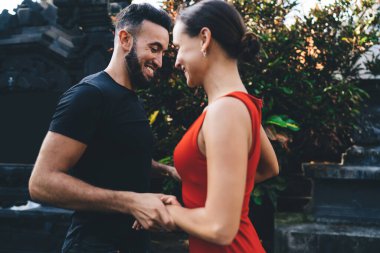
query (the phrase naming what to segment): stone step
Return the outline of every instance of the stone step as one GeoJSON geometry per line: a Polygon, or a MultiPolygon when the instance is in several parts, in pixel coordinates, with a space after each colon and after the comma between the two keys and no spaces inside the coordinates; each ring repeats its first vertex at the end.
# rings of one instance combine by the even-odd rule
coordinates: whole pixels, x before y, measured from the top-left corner
{"type": "MultiPolygon", "coordinates": [[[[63,209],[45,206],[38,207],[25,210],[13,210],[10,208],[0,208],[0,253],[59,253],[70,222],[72,211],[63,209]]],[[[174,232],[170,233],[162,232],[152,233],[152,253],[184,253],[188,252],[187,245],[187,235],[181,232],[174,232]]]]}
{"type": "Polygon", "coordinates": [[[0,187],[0,208],[5,208],[13,206],[23,205],[27,203],[28,199],[30,199],[28,188],[24,187],[0,187]]]}
{"type": "Polygon", "coordinates": [[[353,145],[355,146],[350,147],[346,152],[342,154],[342,162],[343,164],[352,165],[358,165],[362,166],[369,165],[376,165],[380,164],[380,146],[374,147],[364,147],[353,145]]]}
{"type": "Polygon", "coordinates": [[[284,225],[276,228],[275,237],[275,253],[359,253],[380,253],[380,227],[371,226],[371,227],[346,224],[324,224],[310,223],[308,224],[284,225]]]}
{"type": "Polygon", "coordinates": [[[28,181],[33,168],[33,164],[27,164],[5,163],[0,163],[0,186],[5,187],[25,187],[28,185],[28,181]]]}
{"type": "Polygon", "coordinates": [[[306,176],[313,178],[313,186],[311,207],[313,215],[317,220],[324,221],[330,220],[335,221],[362,223],[375,223],[380,224],[380,202],[377,201],[380,190],[380,166],[368,166],[346,165],[323,163],[311,163],[303,165],[306,176]]]}
{"type": "Polygon", "coordinates": [[[26,203],[30,198],[28,190],[28,183],[31,172],[33,168],[33,165],[29,164],[0,163],[0,207],[4,208],[9,207],[15,205],[21,205],[26,203]]]}
{"type": "Polygon", "coordinates": [[[344,179],[353,180],[371,180],[380,181],[380,166],[371,166],[349,165],[344,165],[332,163],[309,163],[301,165],[303,168],[307,177],[311,177],[315,179],[339,179],[346,180],[344,179]]]}
{"type": "Polygon", "coordinates": [[[27,210],[13,210],[10,208],[4,208],[0,209],[0,253],[55,253],[59,252],[68,227],[71,215],[71,211],[50,207],[40,207],[27,210]]]}

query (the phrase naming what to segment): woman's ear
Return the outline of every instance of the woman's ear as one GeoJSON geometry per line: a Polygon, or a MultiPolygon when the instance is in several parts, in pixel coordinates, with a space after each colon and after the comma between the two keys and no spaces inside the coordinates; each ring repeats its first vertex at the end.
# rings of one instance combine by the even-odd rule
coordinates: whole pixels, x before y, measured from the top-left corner
{"type": "Polygon", "coordinates": [[[210,49],[211,39],[211,32],[209,28],[205,27],[203,28],[202,28],[199,34],[201,41],[201,51],[204,53],[208,53],[206,52],[210,49]]]}
{"type": "Polygon", "coordinates": [[[133,44],[133,37],[130,33],[125,30],[120,30],[118,34],[120,46],[124,49],[125,52],[130,52],[132,48],[133,44]]]}

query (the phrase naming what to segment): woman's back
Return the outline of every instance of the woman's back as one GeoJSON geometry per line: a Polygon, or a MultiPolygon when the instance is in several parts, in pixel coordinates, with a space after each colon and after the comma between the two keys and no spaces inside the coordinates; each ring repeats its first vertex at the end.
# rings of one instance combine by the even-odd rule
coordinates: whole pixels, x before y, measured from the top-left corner
{"type": "MultiPolygon", "coordinates": [[[[249,154],[243,204],[238,232],[232,243],[226,246],[222,246],[211,243],[196,237],[190,236],[190,253],[203,253],[224,252],[228,253],[249,252],[265,252],[262,247],[256,232],[248,216],[250,195],[254,186],[254,179],[260,156],[260,138],[261,116],[261,100],[255,98],[244,92],[232,92],[225,96],[237,98],[244,103],[250,114],[252,127],[252,144],[249,154]]],[[[186,207],[191,209],[205,206],[207,194],[207,162],[206,158],[202,153],[198,145],[198,136],[203,124],[207,111],[205,111],[192,125],[177,146],[174,152],[174,158],[175,166],[180,174],[182,179],[182,188],[183,200],[186,207]]],[[[229,191],[229,189],[223,189],[220,191],[229,191]]],[[[231,171],[231,177],[235,173],[231,171]]]]}

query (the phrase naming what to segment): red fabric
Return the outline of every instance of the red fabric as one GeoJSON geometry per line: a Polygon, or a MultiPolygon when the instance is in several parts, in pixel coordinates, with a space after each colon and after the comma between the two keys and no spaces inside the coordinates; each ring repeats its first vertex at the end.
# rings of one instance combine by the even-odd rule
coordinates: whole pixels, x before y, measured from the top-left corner
{"type": "MultiPolygon", "coordinates": [[[[262,104],[261,100],[242,92],[234,92],[225,96],[234,97],[242,101],[249,110],[252,122],[252,146],[250,151],[247,172],[246,185],[240,224],[239,230],[231,245],[225,246],[220,246],[192,236],[189,237],[190,249],[190,253],[262,253],[266,251],[263,248],[256,232],[248,216],[250,195],[254,186],[254,179],[260,155],[260,138],[261,116],[261,110],[262,104]]],[[[207,189],[207,164],[206,159],[200,151],[197,142],[197,138],[205,117],[207,111],[204,111],[188,130],[176,147],[174,153],[174,163],[182,179],[182,192],[184,204],[188,208],[195,208],[204,207],[206,199],[207,189]]]]}

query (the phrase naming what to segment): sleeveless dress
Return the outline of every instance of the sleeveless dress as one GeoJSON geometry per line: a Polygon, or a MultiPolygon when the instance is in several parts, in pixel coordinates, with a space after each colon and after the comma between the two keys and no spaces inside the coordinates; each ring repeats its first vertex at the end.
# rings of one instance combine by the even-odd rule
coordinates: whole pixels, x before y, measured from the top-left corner
{"type": "MultiPolygon", "coordinates": [[[[245,104],[250,114],[252,125],[252,146],[249,155],[247,170],[246,184],[244,196],[243,205],[238,233],[231,244],[226,246],[222,246],[208,242],[196,237],[190,235],[189,240],[190,253],[265,253],[257,234],[248,216],[250,195],[254,186],[254,179],[260,156],[260,138],[261,116],[262,101],[244,92],[233,92],[226,95],[240,100],[245,104]]],[[[200,151],[197,142],[197,138],[207,112],[205,110],[192,125],[185,134],[174,150],[174,164],[182,179],[182,196],[185,207],[192,209],[195,208],[204,207],[207,195],[207,162],[205,157],[200,151]]]]}

